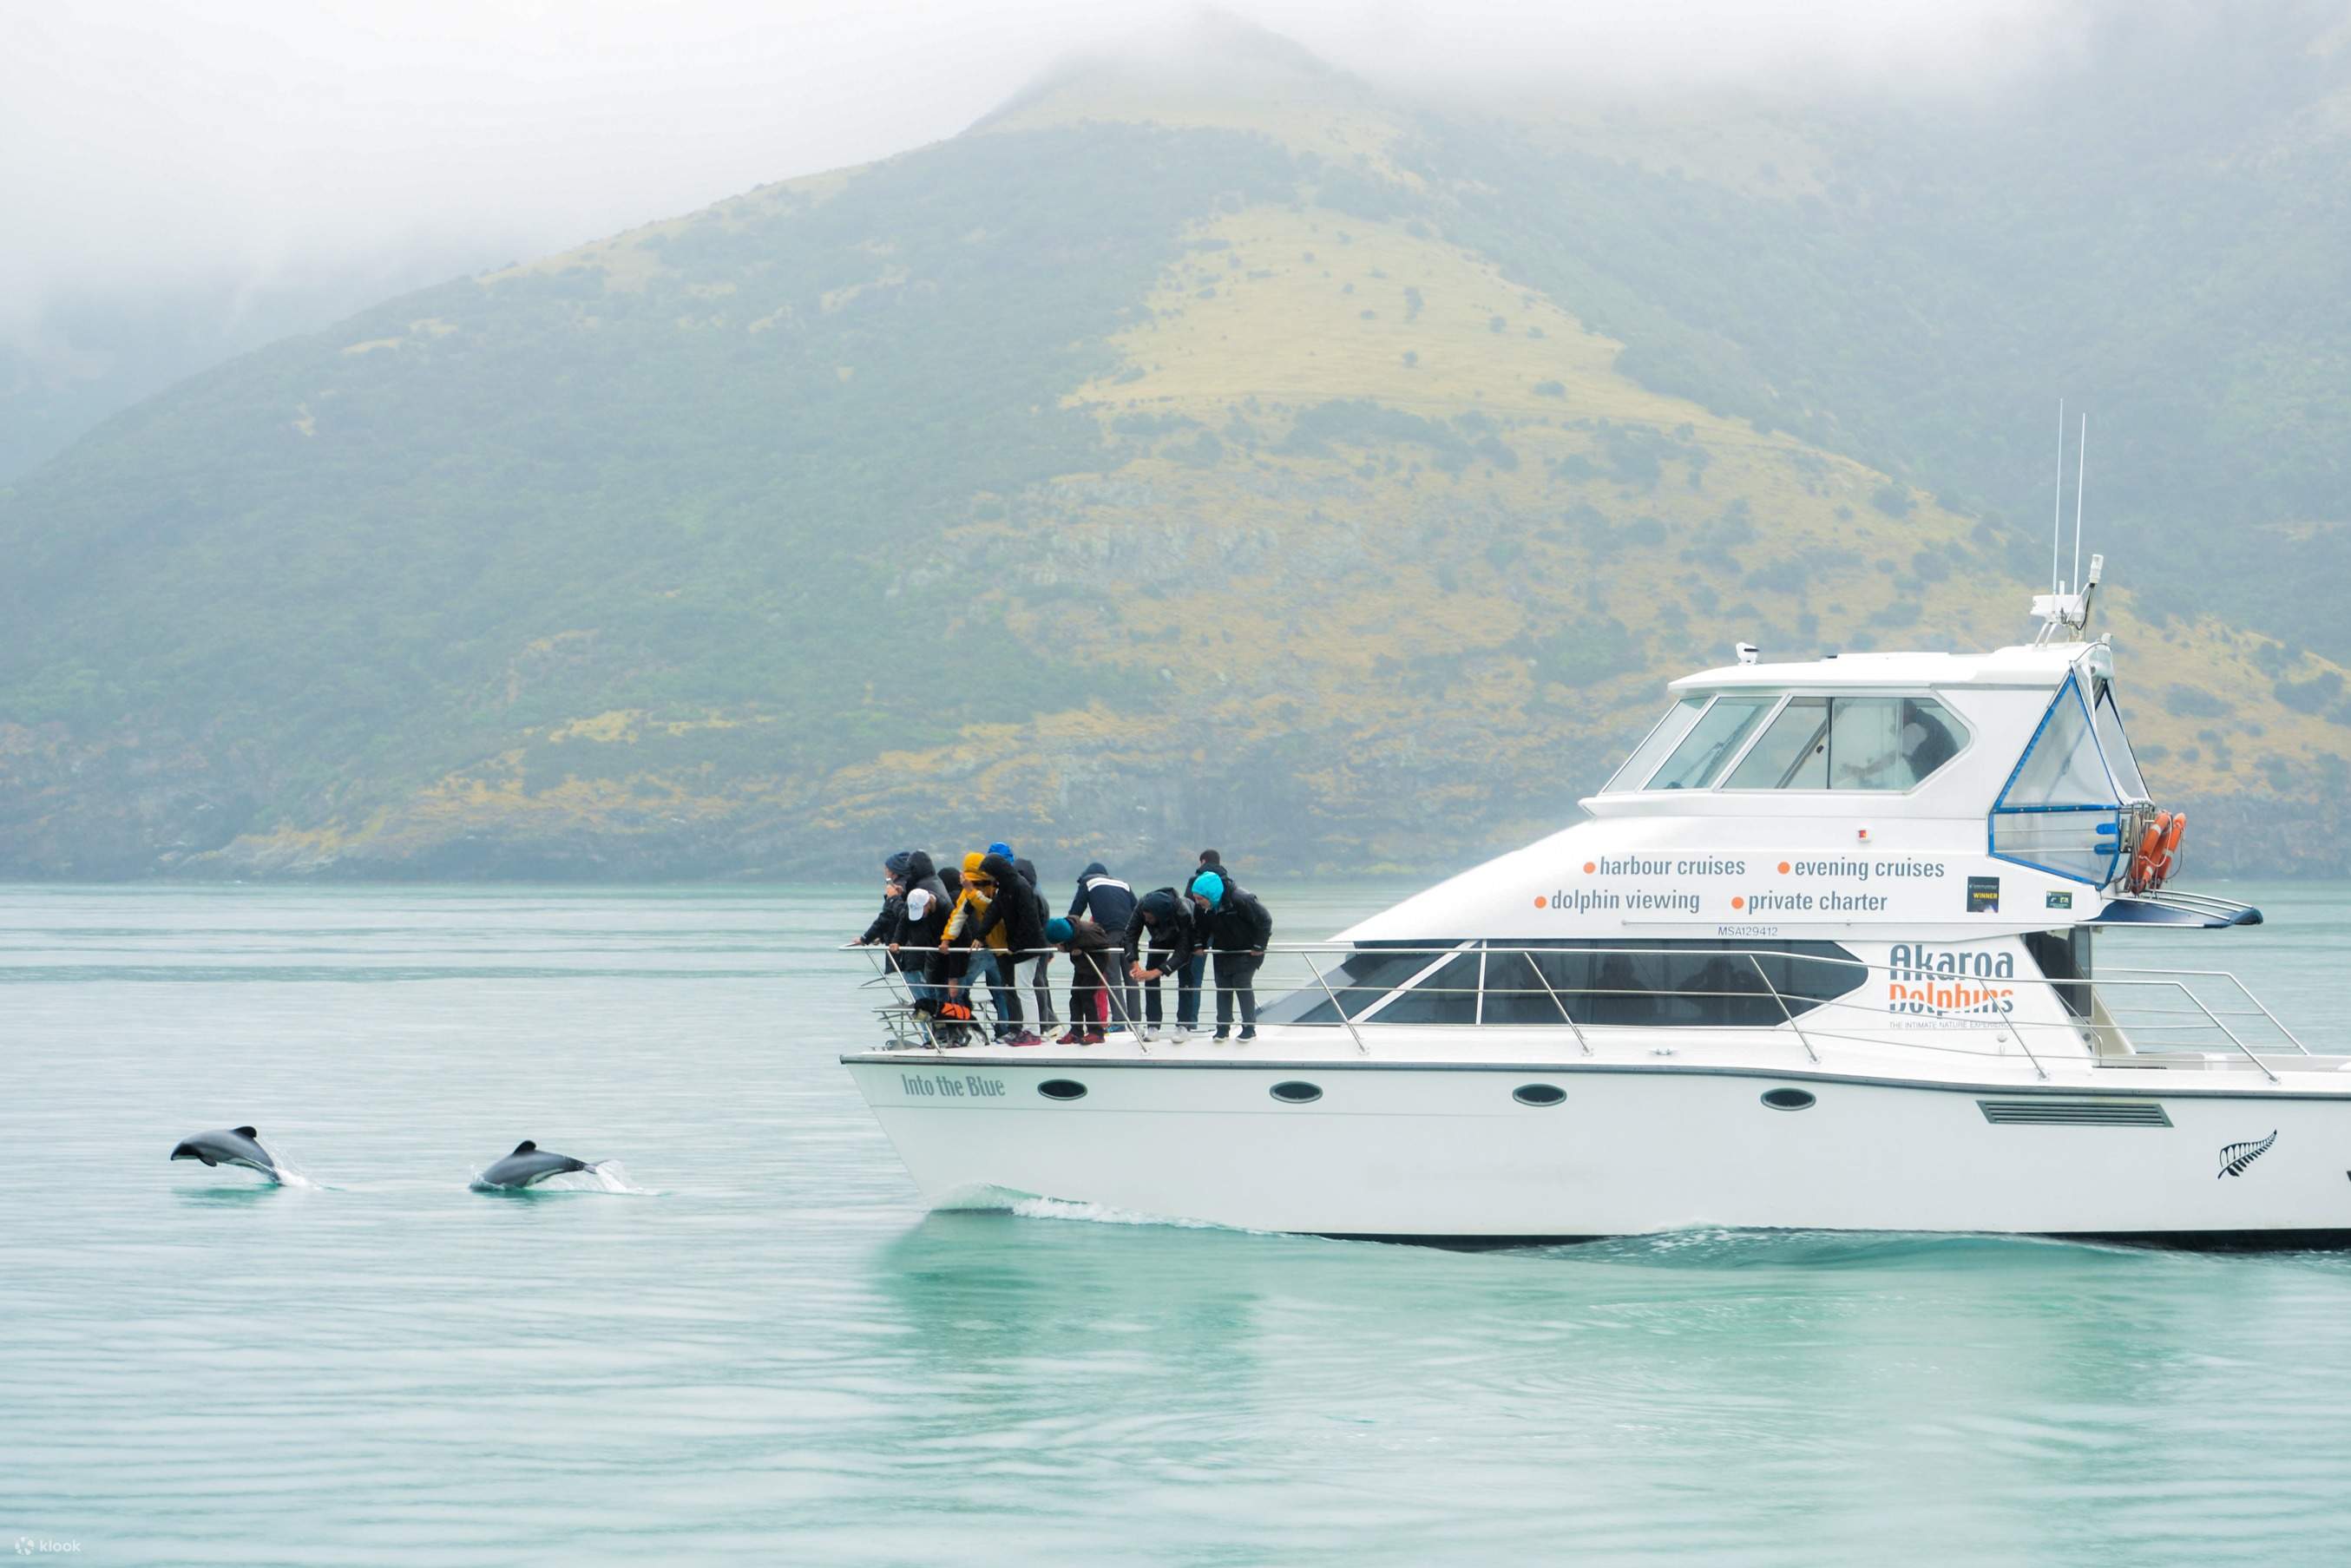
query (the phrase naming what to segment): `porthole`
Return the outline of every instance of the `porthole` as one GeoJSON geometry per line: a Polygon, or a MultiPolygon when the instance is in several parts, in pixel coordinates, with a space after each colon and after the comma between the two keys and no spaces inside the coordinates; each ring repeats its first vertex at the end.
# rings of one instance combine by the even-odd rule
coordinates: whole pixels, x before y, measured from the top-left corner
{"type": "Polygon", "coordinates": [[[1513,1099],[1525,1105],[1541,1107],[1554,1106],[1562,1103],[1565,1097],[1564,1091],[1556,1085],[1545,1083],[1531,1083],[1518,1087],[1513,1092],[1513,1099]]]}
{"type": "Polygon", "coordinates": [[[1302,1104],[1313,1103],[1322,1097],[1322,1092],[1316,1084],[1298,1081],[1286,1081],[1273,1085],[1270,1091],[1273,1098],[1289,1103],[1302,1104]]]}
{"type": "Polygon", "coordinates": [[[1765,1092],[1760,1098],[1765,1106],[1780,1111],[1799,1111],[1812,1107],[1817,1099],[1812,1092],[1801,1089],[1782,1087],[1765,1092]]]}
{"type": "Polygon", "coordinates": [[[1038,1092],[1041,1096],[1056,1101],[1074,1101],[1083,1098],[1087,1092],[1085,1085],[1075,1081],[1057,1078],[1044,1081],[1038,1085],[1038,1092]]]}

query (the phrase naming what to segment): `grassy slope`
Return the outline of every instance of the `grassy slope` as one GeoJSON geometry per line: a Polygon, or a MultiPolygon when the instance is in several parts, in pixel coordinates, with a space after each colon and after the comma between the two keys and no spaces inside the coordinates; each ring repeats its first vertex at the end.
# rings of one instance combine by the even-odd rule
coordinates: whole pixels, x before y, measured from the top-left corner
{"type": "MultiPolygon", "coordinates": [[[[871,170],[777,187],[535,265],[394,303],[329,338],[271,351],[131,417],[12,513],[45,538],[19,606],[89,570],[165,561],[65,620],[17,686],[52,722],[0,726],[0,772],[37,829],[68,812],[60,775],[112,756],[127,819],[196,862],[255,869],[722,870],[839,863],[864,842],[1015,836],[1052,852],[1223,840],[1259,863],[1413,864],[1555,825],[1653,711],[1661,682],[1750,638],[1780,653],[1823,646],[1986,645],[2017,627],[2022,583],[2005,539],[1856,462],[1642,386],[1564,298],[1444,237],[1402,150],[1419,131],[1345,82],[1277,58],[1213,86],[1081,78],[1016,105],[979,134],[871,170]],[[89,713],[259,686],[282,695],[267,710],[162,734],[150,720],[92,735],[89,713]],[[252,799],[233,839],[139,791],[138,768],[185,792],[225,778],[252,799]],[[215,507],[195,513],[108,486],[162,451],[215,507]],[[1147,85],[1156,127],[1101,124],[1147,85]],[[328,660],[285,680],[289,649],[328,660]]],[[[2340,770],[2341,729],[2278,702],[2270,676],[2322,680],[2334,667],[2193,616],[2139,619],[2126,590],[2108,603],[2140,741],[2168,794],[2311,793],[2340,770]]]]}

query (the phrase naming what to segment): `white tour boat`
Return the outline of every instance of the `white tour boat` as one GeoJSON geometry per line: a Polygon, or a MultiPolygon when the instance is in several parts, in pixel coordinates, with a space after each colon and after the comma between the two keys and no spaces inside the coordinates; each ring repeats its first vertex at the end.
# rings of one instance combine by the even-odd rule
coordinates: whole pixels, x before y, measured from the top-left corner
{"type": "Polygon", "coordinates": [[[2215,970],[2133,971],[2093,962],[2100,933],[2122,926],[2222,927],[2259,922],[2252,907],[2165,887],[2185,824],[2155,806],[2124,732],[2108,642],[2087,640],[2088,592],[2043,596],[2037,641],[1979,655],[1879,652],[1782,664],[1740,661],[1673,682],[1671,706],[1573,827],[1437,885],[1323,944],[1276,945],[1258,988],[1274,999],[1246,1045],[1117,1031],[1096,1048],[937,1047],[900,1001],[883,1009],[896,1043],[841,1057],[926,1198],[939,1206],[995,1206],[1026,1194],[1257,1229],[1476,1243],[1591,1238],[1698,1226],[2027,1233],[2213,1245],[2322,1246],[2351,1237],[2351,1077],[2346,1059],[2313,1054],[2230,976],[2215,970]]]}

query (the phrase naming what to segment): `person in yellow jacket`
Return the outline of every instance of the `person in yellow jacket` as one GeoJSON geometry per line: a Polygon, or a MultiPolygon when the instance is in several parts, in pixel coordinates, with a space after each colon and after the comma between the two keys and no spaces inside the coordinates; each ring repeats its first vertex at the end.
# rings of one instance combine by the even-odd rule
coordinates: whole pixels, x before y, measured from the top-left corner
{"type": "Polygon", "coordinates": [[[961,951],[951,963],[948,998],[951,1002],[976,993],[977,982],[985,977],[990,988],[996,1017],[995,1036],[1010,1044],[1029,1043],[1036,1038],[1027,1032],[1020,995],[1014,979],[1006,923],[998,922],[982,939],[978,934],[988,908],[1000,891],[995,877],[983,866],[984,853],[974,852],[964,856],[962,888],[949,915],[941,946],[942,952],[961,951]]]}

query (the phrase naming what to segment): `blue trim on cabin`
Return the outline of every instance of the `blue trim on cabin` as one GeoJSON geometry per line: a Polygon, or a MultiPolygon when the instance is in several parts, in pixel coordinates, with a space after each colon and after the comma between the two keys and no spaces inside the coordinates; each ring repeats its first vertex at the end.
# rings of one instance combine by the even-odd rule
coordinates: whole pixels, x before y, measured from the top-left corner
{"type": "Polygon", "coordinates": [[[2077,673],[2069,672],[2012,768],[1987,817],[1986,853],[1991,858],[2021,865],[2095,888],[2109,886],[2118,876],[2122,853],[2120,839],[2122,818],[2121,793],[2096,732],[2095,715],[2081,689],[2077,673]],[[2022,772],[2050,727],[2060,706],[2069,695],[2074,698],[2115,803],[2049,805],[2019,807],[2005,804],[2022,772]],[[1995,826],[2001,816],[2018,817],[2098,811],[2112,816],[2113,821],[2098,825],[2097,833],[2115,841],[2105,852],[2106,865],[2104,876],[2093,879],[2062,868],[1997,850],[1995,826]]]}

